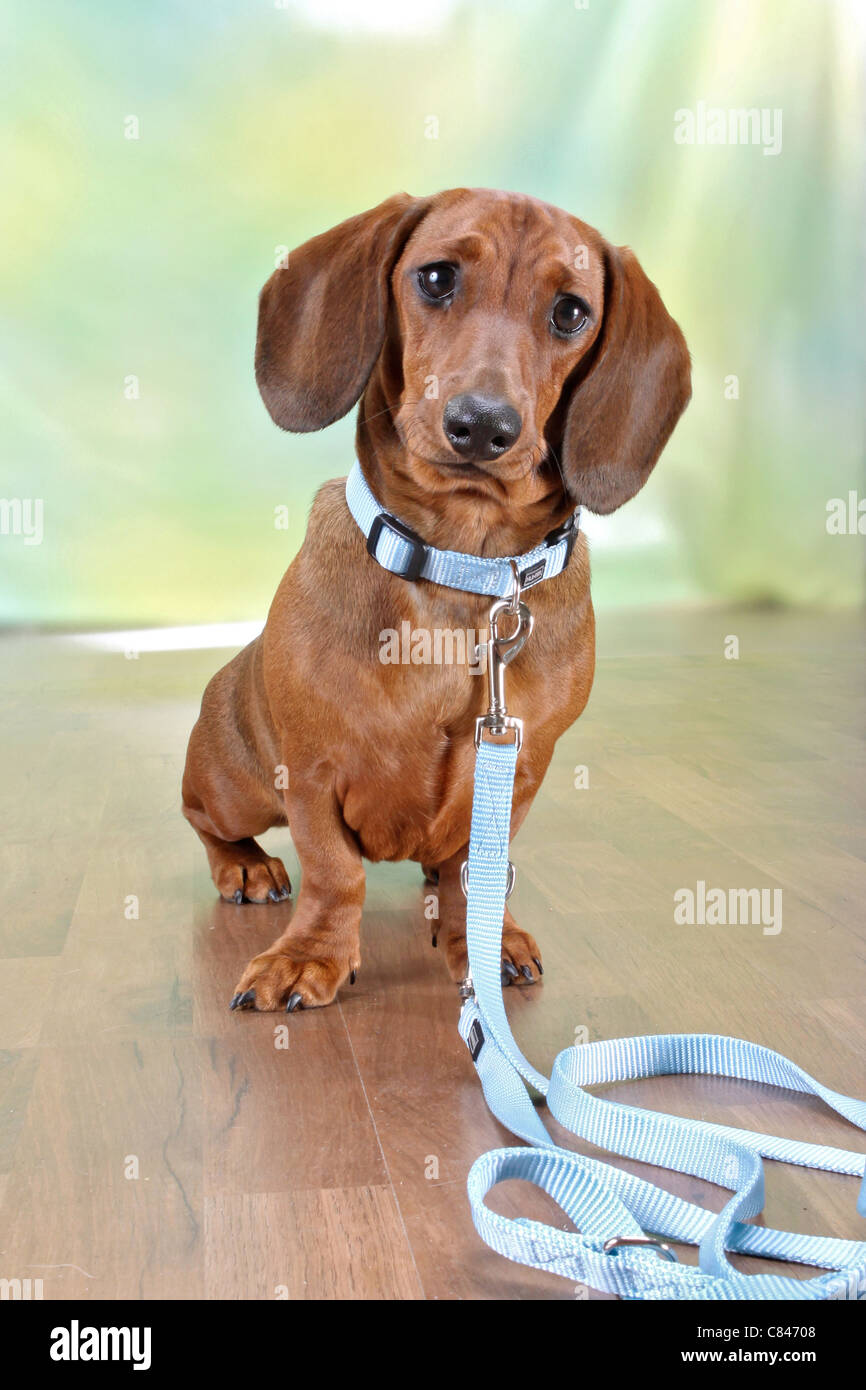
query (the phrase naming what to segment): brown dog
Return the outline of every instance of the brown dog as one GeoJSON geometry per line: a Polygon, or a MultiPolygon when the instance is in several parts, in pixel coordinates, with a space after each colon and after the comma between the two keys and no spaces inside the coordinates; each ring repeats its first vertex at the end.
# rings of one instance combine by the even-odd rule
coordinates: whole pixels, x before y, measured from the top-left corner
{"type": "MultiPolygon", "coordinates": [[[[260,299],[256,376],[265,404],[279,427],[300,432],[322,429],[360,402],[356,448],[363,472],[379,503],[433,546],[493,557],[525,553],[582,504],[599,514],[615,510],[642,487],[690,396],[689,357],[683,336],[633,255],[563,211],[522,195],[460,188],[420,200],[401,194],[307,242],[267,282],[260,299]]],[[[469,836],[476,717],[486,708],[486,684],[462,664],[381,664],[380,635],[408,620],[411,629],[484,630],[490,599],[390,574],[374,561],[347,507],[342,479],[318,491],[303,545],[280,584],[263,633],[211,680],[191,737],[183,783],[183,811],[205,844],[214,881],[222,896],[241,902],[277,901],[291,891],[286,871],[252,837],[288,822],[304,875],[290,927],[244,970],[231,1005],[267,1010],[327,1004],[360,964],[360,924],[365,886],[363,860],[415,860],[439,881],[439,934],[453,978],[466,974],[465,905],[458,878],[469,836]],[[288,790],[277,790],[280,767],[288,768],[288,790]]],[[[568,568],[532,591],[535,633],[509,670],[509,706],[525,720],[525,744],[517,765],[512,831],[516,833],[544,776],[557,738],[584,709],[594,674],[594,624],[586,545],[581,536],[568,568]]],[[[518,983],[529,983],[540,969],[540,948],[505,911],[503,969],[518,983]]]]}

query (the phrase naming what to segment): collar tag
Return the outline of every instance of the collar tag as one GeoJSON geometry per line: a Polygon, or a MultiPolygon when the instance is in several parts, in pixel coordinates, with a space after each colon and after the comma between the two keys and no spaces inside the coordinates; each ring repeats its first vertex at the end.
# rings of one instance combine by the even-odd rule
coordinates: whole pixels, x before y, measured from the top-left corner
{"type": "Polygon", "coordinates": [[[537,583],[543,578],[546,564],[545,560],[541,559],[520,573],[520,583],[521,589],[527,589],[537,583]]]}

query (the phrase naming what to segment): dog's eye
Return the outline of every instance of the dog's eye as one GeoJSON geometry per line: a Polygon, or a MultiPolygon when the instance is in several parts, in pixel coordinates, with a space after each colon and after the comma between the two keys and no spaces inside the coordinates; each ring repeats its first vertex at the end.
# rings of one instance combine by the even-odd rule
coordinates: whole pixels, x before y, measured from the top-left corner
{"type": "Polygon", "coordinates": [[[435,263],[421,268],[418,272],[417,277],[419,287],[424,297],[432,302],[441,302],[447,299],[453,294],[456,283],[456,270],[454,266],[447,263],[435,263]]]}
{"type": "Polygon", "coordinates": [[[589,306],[582,300],[573,296],[564,296],[557,300],[551,313],[551,323],[556,332],[563,336],[571,336],[581,331],[589,320],[589,306]]]}

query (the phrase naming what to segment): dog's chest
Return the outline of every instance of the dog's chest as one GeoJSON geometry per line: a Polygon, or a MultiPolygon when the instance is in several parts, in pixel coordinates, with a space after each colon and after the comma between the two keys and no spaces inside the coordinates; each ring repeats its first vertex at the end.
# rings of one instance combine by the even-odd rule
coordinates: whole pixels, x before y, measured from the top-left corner
{"type": "MultiPolygon", "coordinates": [[[[382,697],[370,719],[359,729],[340,780],[344,819],[358,837],[365,856],[371,860],[408,858],[438,864],[462,848],[468,837],[473,792],[475,720],[488,706],[487,680],[483,670],[477,675],[465,667],[452,669],[406,668],[396,680],[383,683],[382,697]]],[[[525,683],[522,689],[514,685],[524,714],[526,738],[533,740],[536,756],[551,746],[549,729],[542,736],[538,720],[538,700],[532,701],[525,683]]]]}

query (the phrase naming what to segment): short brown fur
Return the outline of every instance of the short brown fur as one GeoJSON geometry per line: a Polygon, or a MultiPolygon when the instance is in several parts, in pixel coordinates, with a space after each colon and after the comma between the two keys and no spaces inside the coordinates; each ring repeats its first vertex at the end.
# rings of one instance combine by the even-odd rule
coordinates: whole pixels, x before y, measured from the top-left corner
{"type": "MultiPolygon", "coordinates": [[[[684,338],[634,257],[563,211],[522,195],[460,188],[422,200],[401,194],[301,246],[265,285],[260,302],[255,374],[267,407],[280,427],[298,432],[322,428],[360,402],[356,448],[365,476],[382,506],[412,526],[429,544],[491,556],[527,552],[580,503],[597,512],[613,511],[643,485],[689,398],[689,360],[684,338]],[[442,427],[442,406],[459,392],[482,392],[509,401],[521,415],[521,435],[500,460],[468,463],[453,451],[442,427]],[[459,286],[448,308],[427,304],[418,290],[418,268],[441,261],[459,266],[459,286]],[[587,324],[575,339],[563,340],[550,330],[550,307],[558,294],[578,295],[591,309],[587,324]]],[[[338,479],[319,489],[304,542],[278,588],[263,633],[210,681],[190,741],[183,783],[183,810],[205,844],[215,884],[224,897],[273,902],[290,892],[284,865],[261,850],[253,838],[271,826],[289,823],[304,877],[289,928],[242,972],[234,1002],[260,1009],[327,1004],[360,964],[360,924],[365,882],[362,860],[416,860],[439,885],[438,936],[454,979],[466,973],[465,905],[458,881],[471,819],[474,721],[485,705],[485,683],[462,664],[388,665],[379,660],[381,633],[388,629],[485,629],[489,599],[387,574],[368,554],[338,479]],[[288,768],[288,790],[275,790],[279,766],[288,768]]],[[[514,796],[512,835],[524,818],[547,769],[556,740],[587,704],[594,671],[594,624],[586,543],[581,536],[568,569],[530,592],[536,631],[509,670],[509,706],[526,724],[514,796]]],[[[505,911],[502,959],[519,984],[538,978],[541,950],[505,911]]]]}

